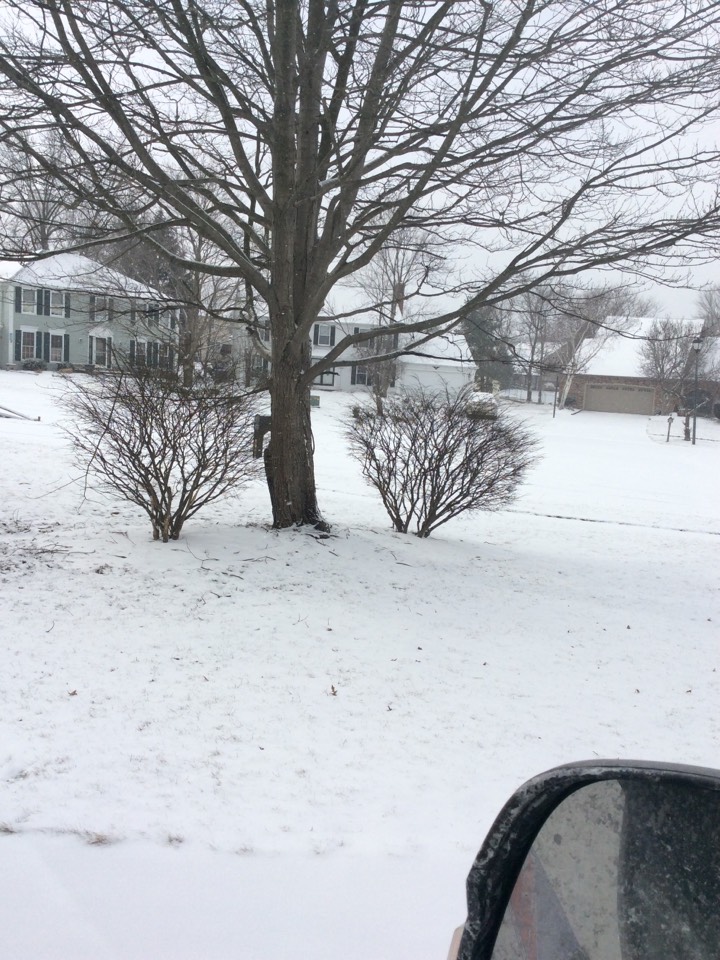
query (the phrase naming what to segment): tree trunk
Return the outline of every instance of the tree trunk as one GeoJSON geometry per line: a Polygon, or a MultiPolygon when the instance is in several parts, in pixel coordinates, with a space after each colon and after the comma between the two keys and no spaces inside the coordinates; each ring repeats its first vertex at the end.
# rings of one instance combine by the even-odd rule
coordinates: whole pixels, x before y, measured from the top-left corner
{"type": "Polygon", "coordinates": [[[321,516],[317,502],[313,457],[314,444],[311,425],[310,386],[300,386],[305,365],[302,358],[289,349],[273,362],[271,389],[271,437],[264,458],[275,528],[283,528],[295,525],[311,524],[321,529],[329,529],[321,516]]]}

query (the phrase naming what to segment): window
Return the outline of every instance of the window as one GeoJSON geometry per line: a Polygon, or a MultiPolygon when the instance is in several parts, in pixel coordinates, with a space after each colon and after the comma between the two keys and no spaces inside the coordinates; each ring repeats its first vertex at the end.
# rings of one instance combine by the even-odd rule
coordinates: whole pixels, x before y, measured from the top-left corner
{"type": "Polygon", "coordinates": [[[253,354],[252,359],[252,370],[258,373],[265,373],[269,372],[270,364],[268,360],[259,354],[253,354]]]}
{"type": "Polygon", "coordinates": [[[333,346],[335,343],[335,329],[334,325],[325,323],[316,323],[314,329],[313,344],[321,346],[333,346]]]}
{"type": "Polygon", "coordinates": [[[64,317],[65,315],[65,293],[62,291],[57,291],[53,290],[49,292],[49,316],[64,317]]]}
{"type": "Polygon", "coordinates": [[[159,304],[152,302],[147,304],[145,309],[146,315],[146,322],[150,325],[156,325],[159,323],[160,311],[159,304]]]}
{"type": "Polygon", "coordinates": [[[21,359],[24,360],[31,359],[35,357],[36,336],[34,332],[22,331],[22,346],[21,359]]]}
{"type": "MultiPolygon", "coordinates": [[[[161,345],[159,342],[136,340],[130,340],[130,364],[137,366],[147,366],[155,369],[161,365],[161,345]]],[[[162,355],[164,362],[169,362],[169,354],[166,353],[162,355]]]]}
{"type": "Polygon", "coordinates": [[[372,385],[372,377],[371,372],[368,366],[359,364],[353,366],[351,380],[352,384],[368,386],[372,385]]]}
{"type": "Polygon", "coordinates": [[[21,311],[24,314],[37,314],[38,297],[37,296],[38,291],[32,289],[22,288],[21,311]]]}
{"type": "Polygon", "coordinates": [[[49,361],[52,362],[59,363],[63,361],[63,334],[50,334],[49,353],[49,361]]]}
{"type": "Polygon", "coordinates": [[[174,351],[170,345],[166,343],[161,343],[159,347],[159,365],[161,369],[168,370],[172,370],[175,364],[174,351]]]}
{"type": "Polygon", "coordinates": [[[108,298],[101,296],[91,295],[89,303],[90,323],[101,324],[108,321],[108,298]]]}
{"type": "Polygon", "coordinates": [[[146,363],[147,345],[145,341],[131,341],[131,362],[141,366],[146,363]]]}
{"type": "Polygon", "coordinates": [[[315,379],[314,383],[319,386],[334,386],[335,378],[339,375],[336,370],[325,370],[315,379]]]}
{"type": "Polygon", "coordinates": [[[64,291],[28,288],[17,286],[15,290],[15,313],[45,316],[70,317],[70,294],[64,291]]]}
{"type": "Polygon", "coordinates": [[[106,367],[110,367],[111,351],[111,338],[96,337],[94,340],[94,363],[99,366],[106,367]]]}

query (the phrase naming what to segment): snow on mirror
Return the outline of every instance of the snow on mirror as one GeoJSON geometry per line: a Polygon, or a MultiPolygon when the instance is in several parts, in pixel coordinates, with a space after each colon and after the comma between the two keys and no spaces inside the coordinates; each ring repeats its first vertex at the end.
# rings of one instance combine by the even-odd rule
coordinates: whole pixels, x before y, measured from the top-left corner
{"type": "Polygon", "coordinates": [[[720,805],[718,792],[684,784],[668,782],[606,780],[581,788],[565,799],[548,818],[534,841],[514,887],[492,955],[492,960],[716,960],[720,954],[720,805]]]}

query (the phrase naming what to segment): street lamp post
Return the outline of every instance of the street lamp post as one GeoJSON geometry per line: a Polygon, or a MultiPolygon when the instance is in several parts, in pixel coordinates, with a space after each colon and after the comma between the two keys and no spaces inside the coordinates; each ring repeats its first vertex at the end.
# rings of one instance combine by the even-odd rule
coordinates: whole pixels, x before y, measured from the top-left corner
{"type": "Polygon", "coordinates": [[[703,338],[697,335],[692,342],[692,348],[695,354],[694,398],[693,407],[693,418],[692,445],[695,445],[696,441],[697,412],[698,398],[698,377],[699,355],[703,345],[703,338]]]}

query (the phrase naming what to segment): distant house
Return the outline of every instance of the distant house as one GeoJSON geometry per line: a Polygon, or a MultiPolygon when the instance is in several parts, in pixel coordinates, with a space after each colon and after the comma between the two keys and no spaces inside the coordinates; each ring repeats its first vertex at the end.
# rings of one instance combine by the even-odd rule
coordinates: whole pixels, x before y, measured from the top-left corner
{"type": "Polygon", "coordinates": [[[79,254],[62,253],[16,268],[4,263],[0,280],[0,345],[9,366],[22,366],[30,361],[46,363],[51,369],[63,367],[111,369],[123,358],[131,363],[170,368],[175,363],[177,331],[176,317],[157,292],[112,269],[79,254]]]}
{"type": "MultiPolygon", "coordinates": [[[[444,335],[415,348],[411,336],[396,334],[386,347],[406,350],[394,363],[394,375],[390,384],[391,389],[421,387],[432,390],[448,389],[454,392],[473,382],[476,367],[463,337],[459,335],[444,335]]],[[[322,373],[314,382],[315,387],[350,392],[365,391],[372,386],[374,376],[378,375],[378,364],[372,362],[372,348],[360,344],[351,347],[337,359],[354,361],[349,365],[332,367],[322,373]]],[[[346,325],[331,318],[322,318],[312,327],[312,358],[315,363],[329,353],[347,334],[370,332],[375,328],[370,323],[346,325]]]]}
{"type": "MultiPolygon", "coordinates": [[[[630,335],[613,337],[606,342],[601,350],[584,363],[581,346],[579,359],[581,372],[570,376],[560,374],[560,393],[561,397],[568,379],[566,405],[589,411],[651,415],[672,412],[678,401],[659,384],[642,373],[641,347],[652,320],[640,320],[630,335]]],[[[702,377],[699,384],[709,401],[707,412],[711,412],[720,396],[720,383],[702,377]]],[[[710,347],[720,361],[720,341],[714,335],[710,347]]]]}

